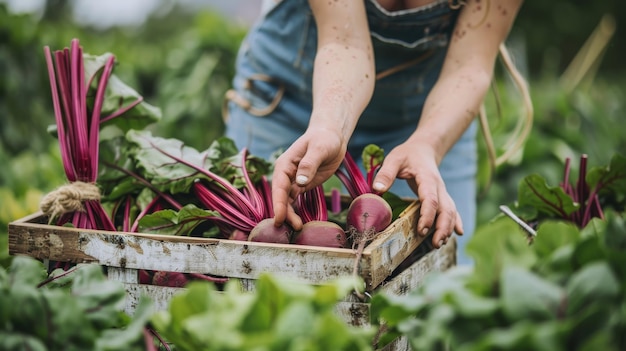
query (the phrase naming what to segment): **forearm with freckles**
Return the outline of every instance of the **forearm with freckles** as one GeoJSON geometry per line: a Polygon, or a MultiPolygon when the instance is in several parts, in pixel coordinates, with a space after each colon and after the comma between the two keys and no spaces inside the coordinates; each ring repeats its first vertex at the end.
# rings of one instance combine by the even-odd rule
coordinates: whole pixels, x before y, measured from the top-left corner
{"type": "Polygon", "coordinates": [[[434,150],[437,163],[441,162],[442,158],[459,138],[475,117],[491,81],[496,58],[501,44],[507,36],[522,2],[521,0],[468,0],[463,7],[459,16],[439,79],[426,100],[418,127],[409,142],[421,143],[421,145],[428,145],[434,150]]]}
{"type": "Polygon", "coordinates": [[[477,114],[480,105],[490,84],[491,76],[489,72],[478,70],[474,67],[468,67],[459,70],[448,76],[442,76],[429,95],[425,103],[417,129],[407,141],[430,146],[435,153],[436,161],[438,165],[444,156],[465,131],[477,114]]]}
{"type": "Polygon", "coordinates": [[[310,123],[311,127],[334,130],[341,134],[346,144],[352,133],[361,114],[370,100],[374,86],[374,70],[372,54],[368,46],[364,47],[357,47],[331,42],[319,48],[315,61],[313,84],[313,109],[310,123]]]}

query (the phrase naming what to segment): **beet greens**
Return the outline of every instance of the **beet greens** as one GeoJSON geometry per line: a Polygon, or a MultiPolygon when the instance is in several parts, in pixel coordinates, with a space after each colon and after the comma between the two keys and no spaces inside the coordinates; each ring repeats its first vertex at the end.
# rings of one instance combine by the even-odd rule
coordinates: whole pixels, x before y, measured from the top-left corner
{"type": "Polygon", "coordinates": [[[98,179],[100,148],[100,130],[103,124],[116,126],[121,133],[132,128],[142,128],[160,118],[160,110],[145,103],[142,96],[120,81],[113,73],[116,58],[112,55],[92,56],[84,54],[78,40],[73,39],[69,48],[53,51],[48,46],[44,47],[44,51],[50,83],[53,107],[56,122],[50,129],[58,138],[64,169],[69,183],[50,193],[43,200],[41,206],[43,212],[47,214],[50,220],[60,225],[71,222],[75,227],[95,229],[116,230],[115,225],[102,206],[100,184],[95,184],[98,179]]]}
{"type": "Polygon", "coordinates": [[[592,218],[604,218],[603,207],[611,200],[607,195],[622,197],[626,196],[626,158],[616,153],[611,160],[609,165],[605,167],[595,167],[588,170],[586,154],[580,157],[579,171],[577,180],[573,181],[570,176],[571,172],[571,161],[568,157],[565,162],[564,177],[559,186],[555,187],[548,186],[544,178],[536,174],[528,176],[521,182],[518,191],[518,208],[519,216],[523,218],[528,222],[532,222],[543,217],[561,218],[572,222],[582,228],[586,226],[592,218]],[[531,209],[529,213],[523,209],[531,209]]]}
{"type": "MultiPolygon", "coordinates": [[[[51,220],[60,215],[58,225],[70,222],[76,227],[92,229],[115,230],[115,226],[100,204],[99,190],[95,184],[98,171],[99,130],[101,108],[105,89],[113,68],[114,60],[112,56],[107,60],[100,76],[92,110],[88,110],[87,101],[88,84],[86,84],[83,63],[83,52],[77,40],[73,40],[69,49],[54,51],[54,60],[49,46],[44,49],[49,75],[54,110],[62,159],[66,176],[70,183],[67,187],[62,188],[46,197],[41,208],[52,216],[51,220]],[[60,203],[65,194],[76,193],[76,205],[62,209],[55,205],[60,203]],[[83,183],[83,188],[77,188],[83,183]]],[[[95,78],[91,76],[89,81],[95,78]]]]}
{"type": "Polygon", "coordinates": [[[200,152],[175,139],[166,139],[152,136],[149,132],[129,131],[126,136],[132,146],[128,149],[140,172],[156,188],[170,193],[192,195],[186,199],[196,206],[218,214],[206,218],[220,228],[223,237],[227,238],[235,229],[248,233],[262,220],[273,217],[270,187],[266,175],[269,171],[269,163],[249,154],[246,148],[238,152],[231,141],[223,138],[216,141],[205,152],[200,152]]]}

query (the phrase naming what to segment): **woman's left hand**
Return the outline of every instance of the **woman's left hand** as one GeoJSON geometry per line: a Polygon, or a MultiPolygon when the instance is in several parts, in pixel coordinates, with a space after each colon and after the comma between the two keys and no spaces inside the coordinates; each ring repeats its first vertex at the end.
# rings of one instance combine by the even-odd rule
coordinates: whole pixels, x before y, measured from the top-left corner
{"type": "Polygon", "coordinates": [[[382,166],[378,172],[374,182],[374,188],[379,191],[385,191],[389,189],[396,178],[405,179],[418,197],[421,204],[417,230],[418,234],[425,236],[434,228],[432,244],[438,249],[447,242],[454,231],[459,235],[463,235],[462,220],[451,197],[448,193],[436,162],[435,151],[427,144],[403,143],[393,149],[385,158],[382,166]]]}

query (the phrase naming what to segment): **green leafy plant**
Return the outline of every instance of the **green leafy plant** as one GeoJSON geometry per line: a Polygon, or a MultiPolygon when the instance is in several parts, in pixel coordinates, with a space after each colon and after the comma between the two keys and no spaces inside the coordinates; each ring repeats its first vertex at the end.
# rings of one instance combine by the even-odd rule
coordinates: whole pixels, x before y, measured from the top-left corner
{"type": "Polygon", "coordinates": [[[141,300],[132,318],[122,311],[121,307],[125,296],[124,288],[120,283],[107,280],[100,266],[91,264],[81,264],[67,271],[55,270],[49,277],[43,264],[37,260],[24,256],[16,256],[7,270],[0,268],[0,349],[9,351],[26,350],[44,351],[77,350],[111,351],[116,350],[145,350],[148,344],[156,347],[151,337],[145,339],[144,334],[149,335],[148,320],[151,314],[151,303],[147,300],[141,300]]]}
{"type": "Polygon", "coordinates": [[[530,208],[531,211],[526,212],[526,221],[532,221],[548,217],[555,217],[568,220],[581,227],[585,227],[592,218],[604,218],[603,207],[617,205],[614,201],[622,200],[626,194],[626,158],[617,153],[611,160],[609,165],[605,167],[597,167],[587,170],[587,155],[582,155],[580,160],[578,180],[572,182],[570,178],[570,158],[566,159],[563,181],[558,187],[550,187],[545,180],[537,174],[527,176],[520,184],[518,191],[518,201],[517,208],[526,209],[530,208]]]}
{"type": "MultiPolygon", "coordinates": [[[[373,318],[385,327],[379,343],[383,344],[400,335],[406,336],[415,350],[615,350],[622,350],[626,348],[626,263],[626,221],[623,204],[625,188],[621,185],[624,164],[622,156],[615,156],[609,166],[593,169],[585,176],[590,194],[596,191],[602,208],[602,216],[592,216],[583,227],[571,215],[585,206],[571,199],[567,183],[557,188],[538,186],[537,176],[530,177],[520,185],[520,203],[532,208],[536,221],[536,236],[529,246],[524,232],[517,223],[502,215],[478,230],[466,249],[476,262],[473,269],[460,268],[429,276],[421,287],[405,296],[375,295],[372,301],[373,318]]],[[[582,189],[583,185],[580,181],[577,188],[582,189]]],[[[577,199],[590,198],[585,195],[577,199]]]]}
{"type": "Polygon", "coordinates": [[[254,292],[242,292],[239,282],[233,280],[227,283],[223,291],[218,291],[212,283],[204,282],[191,282],[185,291],[173,297],[166,311],[157,312],[151,320],[156,329],[181,351],[253,350],[258,351],[321,350],[371,350],[370,342],[375,330],[370,327],[351,327],[334,313],[334,305],[354,289],[356,278],[345,278],[319,286],[312,286],[285,279],[280,279],[265,273],[256,282],[254,292]]]}
{"type": "Polygon", "coordinates": [[[383,320],[387,331],[381,338],[382,344],[400,335],[406,336],[415,350],[575,350],[621,350],[625,349],[626,315],[626,221],[613,211],[609,211],[605,220],[595,219],[583,230],[562,221],[548,220],[539,225],[535,242],[529,248],[521,231],[514,222],[502,217],[477,234],[472,242],[471,250],[476,261],[475,271],[455,269],[442,274],[430,276],[420,288],[405,296],[374,295],[372,302],[374,317],[383,320]]]}

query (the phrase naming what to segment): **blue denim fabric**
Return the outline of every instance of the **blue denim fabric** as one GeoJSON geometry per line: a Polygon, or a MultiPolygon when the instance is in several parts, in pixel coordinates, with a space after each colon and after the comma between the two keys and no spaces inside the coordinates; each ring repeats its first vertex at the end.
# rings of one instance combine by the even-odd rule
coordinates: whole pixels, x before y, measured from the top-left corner
{"type": "MultiPolygon", "coordinates": [[[[238,147],[247,147],[253,154],[267,158],[286,148],[305,132],[312,108],[312,72],[317,43],[317,28],[307,0],[285,0],[269,8],[250,30],[239,51],[236,63],[237,73],[233,82],[234,89],[256,109],[266,108],[282,93],[278,103],[271,113],[260,117],[234,103],[229,103],[226,135],[234,140],[238,147]],[[268,81],[254,78],[258,73],[272,78],[268,81]]],[[[360,162],[360,153],[367,144],[373,143],[388,151],[402,142],[415,130],[426,97],[438,78],[458,11],[450,9],[447,0],[439,0],[432,4],[415,9],[393,12],[384,11],[374,0],[365,0],[367,13],[372,38],[377,74],[415,59],[419,61],[400,71],[377,80],[373,97],[360,119],[349,145],[349,152],[360,162]]],[[[458,238],[460,247],[457,260],[459,264],[470,263],[464,253],[464,244],[475,227],[476,197],[476,126],[474,122],[441,162],[440,171],[463,219],[465,235],[458,238]]],[[[405,181],[396,181],[390,191],[401,196],[416,197],[405,181]]]]}

